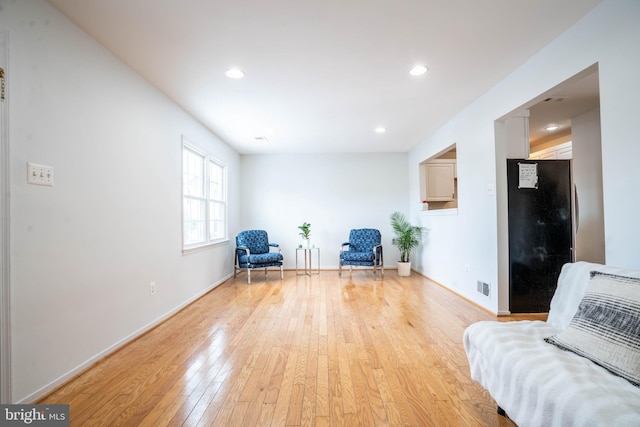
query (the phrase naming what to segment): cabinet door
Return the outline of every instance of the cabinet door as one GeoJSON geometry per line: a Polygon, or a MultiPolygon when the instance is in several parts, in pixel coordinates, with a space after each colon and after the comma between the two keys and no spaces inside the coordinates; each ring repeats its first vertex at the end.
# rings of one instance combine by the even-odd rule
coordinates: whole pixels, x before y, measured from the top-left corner
{"type": "Polygon", "coordinates": [[[426,164],[426,171],[427,189],[426,200],[429,201],[450,201],[454,200],[454,188],[455,164],[448,163],[450,164],[426,164]]]}
{"type": "Polygon", "coordinates": [[[556,158],[559,159],[571,159],[573,158],[572,153],[572,147],[570,144],[568,147],[564,147],[557,150],[556,153],[556,158]]]}
{"type": "Polygon", "coordinates": [[[566,159],[572,159],[572,140],[546,149],[537,151],[532,153],[528,159],[552,160],[559,159],[557,160],[566,159]]]}

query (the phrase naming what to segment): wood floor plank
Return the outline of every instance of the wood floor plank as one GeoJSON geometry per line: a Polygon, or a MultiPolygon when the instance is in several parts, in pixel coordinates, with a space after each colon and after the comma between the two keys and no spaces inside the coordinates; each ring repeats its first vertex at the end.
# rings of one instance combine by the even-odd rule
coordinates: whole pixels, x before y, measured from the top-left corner
{"type": "Polygon", "coordinates": [[[284,372],[289,355],[284,347],[277,346],[273,348],[276,353],[273,370],[269,379],[269,382],[267,386],[267,393],[263,401],[268,404],[275,404],[277,400],[284,375],[284,372]]]}
{"type": "Polygon", "coordinates": [[[391,368],[384,368],[385,378],[392,400],[396,406],[405,425],[419,425],[418,421],[410,404],[406,388],[402,384],[398,374],[398,367],[393,367],[391,368]]]}
{"type": "Polygon", "coordinates": [[[245,413],[242,421],[242,425],[246,425],[253,426],[257,425],[259,421],[261,413],[261,409],[263,405],[263,403],[257,400],[253,400],[245,403],[247,404],[245,409],[245,413]]]}
{"type": "Polygon", "coordinates": [[[344,425],[344,412],[342,402],[342,390],[339,373],[336,369],[329,369],[328,381],[329,393],[328,401],[329,413],[329,418],[334,425],[344,425]]]}
{"type": "Polygon", "coordinates": [[[394,270],[388,270],[383,278],[374,276],[370,270],[356,269],[339,277],[335,271],[325,271],[310,277],[287,272],[282,282],[276,273],[256,276],[250,286],[242,276],[227,281],[144,335],[110,355],[36,403],[66,403],[70,405],[71,426],[286,426],[349,426],[353,425],[428,426],[491,426],[514,427],[508,419],[497,415],[495,403],[484,389],[469,378],[469,367],[462,345],[462,332],[474,321],[494,319],[491,315],[422,276],[398,277],[394,270]]]}
{"type": "Polygon", "coordinates": [[[391,401],[385,401],[383,402],[386,413],[386,417],[388,421],[387,425],[394,427],[398,427],[408,425],[404,423],[401,415],[396,405],[391,401]]]}
{"type": "Polygon", "coordinates": [[[188,415],[188,417],[184,418],[175,417],[170,421],[170,426],[207,426],[212,424],[217,420],[226,400],[228,391],[233,385],[226,381],[221,383],[213,383],[209,391],[203,395],[198,404],[188,415]]]}
{"type": "Polygon", "coordinates": [[[176,413],[183,404],[187,400],[188,396],[182,395],[167,396],[166,402],[160,403],[153,408],[153,410],[149,411],[139,424],[139,427],[146,427],[163,426],[168,424],[170,420],[174,417],[176,413]]]}
{"type": "Polygon", "coordinates": [[[189,397],[183,404],[174,414],[170,421],[170,425],[182,425],[183,421],[186,424],[195,425],[207,411],[212,412],[211,408],[215,408],[217,406],[210,404],[217,397],[218,401],[224,398],[224,394],[218,394],[224,384],[221,382],[211,382],[213,383],[208,383],[206,388],[201,394],[199,393],[189,397]]]}
{"type": "Polygon", "coordinates": [[[364,384],[367,395],[367,399],[374,421],[374,425],[384,425],[388,424],[385,411],[382,397],[377,385],[373,371],[368,360],[366,361],[361,361],[360,366],[362,370],[364,384]]]}
{"type": "Polygon", "coordinates": [[[304,395],[304,384],[295,384],[294,382],[292,389],[286,420],[286,426],[299,426],[301,422],[302,415],[302,411],[304,395]]]}
{"type": "Polygon", "coordinates": [[[348,413],[355,414],[357,411],[349,362],[346,345],[344,341],[343,337],[339,337],[338,340],[337,350],[338,354],[338,371],[340,379],[343,413],[348,413]]]}
{"type": "Polygon", "coordinates": [[[359,363],[356,362],[351,364],[350,371],[351,371],[356,405],[356,413],[358,421],[361,425],[368,426],[374,425],[373,417],[368,399],[368,394],[366,388],[364,374],[359,363]]]}
{"type": "MultiPolygon", "coordinates": [[[[286,419],[288,412],[292,394],[295,377],[295,369],[299,352],[298,346],[290,346],[281,384],[278,392],[278,396],[273,417],[273,424],[276,425],[282,426],[286,425],[286,419]]],[[[285,349],[287,344],[285,339],[285,349]]]]}
{"type": "Polygon", "coordinates": [[[319,355],[317,359],[316,391],[316,401],[315,408],[316,416],[328,416],[330,412],[329,403],[329,380],[328,357],[325,355],[319,355]]]}
{"type": "Polygon", "coordinates": [[[300,426],[311,426],[315,424],[316,418],[316,376],[312,377],[307,377],[304,386],[303,406],[302,410],[302,414],[300,422],[300,426]]]}
{"type": "Polygon", "coordinates": [[[273,415],[275,411],[275,404],[270,404],[264,403],[261,408],[259,417],[256,424],[257,427],[267,427],[273,425],[272,423],[273,415]]]}

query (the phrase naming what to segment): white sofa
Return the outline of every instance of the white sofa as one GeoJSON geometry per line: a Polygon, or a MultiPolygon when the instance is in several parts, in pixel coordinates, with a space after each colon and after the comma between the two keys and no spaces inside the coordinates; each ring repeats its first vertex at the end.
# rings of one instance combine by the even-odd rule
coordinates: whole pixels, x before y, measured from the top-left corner
{"type": "MultiPolygon", "coordinates": [[[[585,262],[564,265],[558,280],[558,286],[552,300],[547,321],[519,321],[509,322],[483,321],[472,324],[465,330],[463,340],[470,366],[471,377],[485,388],[504,412],[520,427],[533,426],[540,427],[563,426],[640,426],[640,386],[636,386],[626,379],[616,375],[586,358],[548,343],[544,339],[566,330],[577,311],[591,278],[591,272],[596,271],[623,276],[640,278],[640,272],[585,262]]],[[[634,359],[634,365],[640,359],[634,359]]]]}

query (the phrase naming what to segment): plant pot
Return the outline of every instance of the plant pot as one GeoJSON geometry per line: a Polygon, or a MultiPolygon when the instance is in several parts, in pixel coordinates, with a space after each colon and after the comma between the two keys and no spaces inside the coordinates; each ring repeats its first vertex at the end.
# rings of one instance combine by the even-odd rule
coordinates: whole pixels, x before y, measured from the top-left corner
{"type": "Polygon", "coordinates": [[[411,262],[397,262],[398,276],[401,276],[405,277],[410,276],[411,272],[411,262]]]}

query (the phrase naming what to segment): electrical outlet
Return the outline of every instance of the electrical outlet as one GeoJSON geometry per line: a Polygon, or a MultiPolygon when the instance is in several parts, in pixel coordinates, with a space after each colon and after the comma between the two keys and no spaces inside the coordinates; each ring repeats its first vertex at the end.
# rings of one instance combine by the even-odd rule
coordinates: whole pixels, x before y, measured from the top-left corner
{"type": "Polygon", "coordinates": [[[53,167],[51,166],[44,165],[28,162],[27,167],[27,181],[29,184],[47,186],[53,186],[53,167]]]}
{"type": "Polygon", "coordinates": [[[150,285],[149,291],[151,296],[155,295],[157,291],[157,289],[156,282],[151,282],[150,285]]]}

